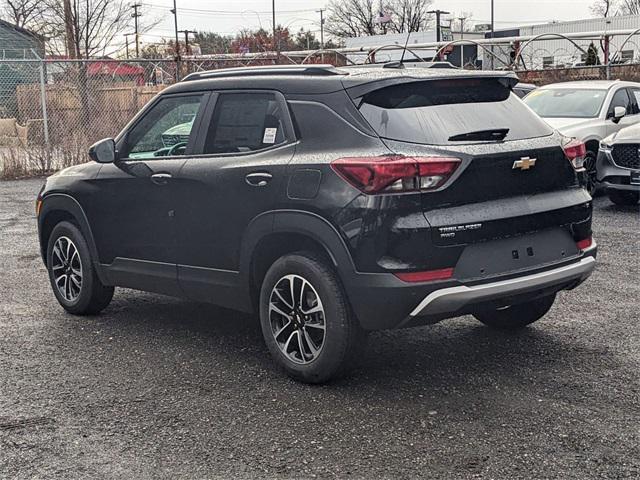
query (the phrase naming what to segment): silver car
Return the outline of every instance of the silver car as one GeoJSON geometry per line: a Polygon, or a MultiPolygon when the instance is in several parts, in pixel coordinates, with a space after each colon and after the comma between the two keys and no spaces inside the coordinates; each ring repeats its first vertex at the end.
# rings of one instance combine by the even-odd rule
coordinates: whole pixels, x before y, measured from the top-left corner
{"type": "Polygon", "coordinates": [[[598,184],[605,188],[610,199],[614,203],[620,205],[636,205],[640,198],[640,123],[610,135],[601,142],[599,154],[597,160],[597,178],[598,184]]]}
{"type": "Polygon", "coordinates": [[[524,102],[556,130],[569,137],[574,137],[586,144],[587,153],[585,157],[584,165],[587,172],[586,183],[590,192],[594,193],[597,186],[597,169],[596,162],[600,141],[623,128],[640,122],[640,83],[614,80],[616,81],[584,81],[550,84],[535,90],[524,98],[524,102]]]}

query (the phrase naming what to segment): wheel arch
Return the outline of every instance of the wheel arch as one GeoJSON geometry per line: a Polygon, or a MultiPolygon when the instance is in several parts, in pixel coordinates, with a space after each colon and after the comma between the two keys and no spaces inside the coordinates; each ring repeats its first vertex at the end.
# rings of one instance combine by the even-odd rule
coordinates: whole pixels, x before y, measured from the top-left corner
{"type": "MultiPolygon", "coordinates": [[[[49,239],[54,227],[62,221],[69,221],[78,227],[86,240],[95,265],[98,266],[97,257],[98,259],[97,250],[88,220],[82,207],[76,199],[68,194],[55,193],[47,195],[43,198],[42,208],[38,218],[38,228],[41,256],[45,264],[47,263],[47,247],[49,239]]],[[[99,268],[97,268],[99,277],[101,277],[101,273],[99,268]]]]}
{"type": "Polygon", "coordinates": [[[595,153],[596,154],[598,153],[599,149],[600,140],[597,138],[589,138],[591,139],[586,139],[584,142],[587,149],[595,153]]]}
{"type": "Polygon", "coordinates": [[[345,243],[336,229],[329,221],[318,215],[310,212],[294,210],[285,210],[268,212],[255,219],[248,228],[241,249],[240,271],[255,306],[256,295],[266,272],[276,259],[288,253],[303,250],[311,250],[324,256],[329,260],[343,280],[354,273],[355,269],[351,256],[345,243]]]}

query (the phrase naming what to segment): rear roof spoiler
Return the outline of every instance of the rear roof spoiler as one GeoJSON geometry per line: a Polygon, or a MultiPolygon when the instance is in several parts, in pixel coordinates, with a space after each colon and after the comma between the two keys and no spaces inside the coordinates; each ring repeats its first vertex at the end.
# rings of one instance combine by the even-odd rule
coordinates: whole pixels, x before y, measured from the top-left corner
{"type": "MultiPolygon", "coordinates": [[[[514,72],[462,72],[458,70],[450,74],[424,75],[414,74],[408,70],[400,70],[406,74],[374,80],[368,79],[359,83],[357,81],[357,77],[343,76],[343,84],[350,97],[353,99],[361,97],[372,91],[391,86],[407,83],[442,80],[453,80],[483,78],[494,78],[506,88],[511,89],[520,81],[514,72]]],[[[445,70],[438,69],[438,73],[445,70]]],[[[428,69],[423,70],[428,72],[428,69]]]]}

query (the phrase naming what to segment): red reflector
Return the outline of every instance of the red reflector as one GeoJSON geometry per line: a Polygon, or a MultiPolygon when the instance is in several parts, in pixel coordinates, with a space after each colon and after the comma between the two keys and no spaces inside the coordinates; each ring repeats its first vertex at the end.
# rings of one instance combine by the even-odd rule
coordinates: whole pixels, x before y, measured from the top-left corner
{"type": "Polygon", "coordinates": [[[407,282],[426,282],[431,281],[448,279],[452,277],[454,269],[452,268],[447,268],[443,269],[433,270],[428,271],[416,272],[396,273],[395,276],[401,280],[407,282]]]}
{"type": "Polygon", "coordinates": [[[591,246],[593,242],[592,241],[592,237],[588,237],[588,238],[576,242],[576,244],[579,250],[585,250],[591,246]]]}
{"type": "Polygon", "coordinates": [[[460,164],[460,160],[456,158],[442,157],[406,157],[398,155],[394,156],[370,157],[350,157],[338,159],[332,162],[332,168],[349,183],[363,192],[368,194],[387,193],[402,193],[437,189],[447,181],[460,164]]]}

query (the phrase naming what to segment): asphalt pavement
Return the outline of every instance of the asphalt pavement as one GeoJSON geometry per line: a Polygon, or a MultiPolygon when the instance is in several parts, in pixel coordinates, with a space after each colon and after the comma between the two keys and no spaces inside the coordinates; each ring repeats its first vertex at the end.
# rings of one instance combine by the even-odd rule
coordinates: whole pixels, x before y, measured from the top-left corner
{"type": "Polygon", "coordinates": [[[79,318],[65,313],[55,301],[38,251],[33,201],[43,180],[0,182],[0,478],[347,478],[616,479],[640,477],[640,216],[637,208],[616,208],[604,197],[595,200],[594,231],[599,246],[598,267],[589,281],[574,291],[561,293],[550,314],[527,330],[516,334],[493,332],[468,316],[433,326],[374,334],[356,369],[346,378],[324,386],[301,385],[287,378],[271,363],[255,318],[215,307],[119,288],[110,307],[99,316],[79,318]]]}

